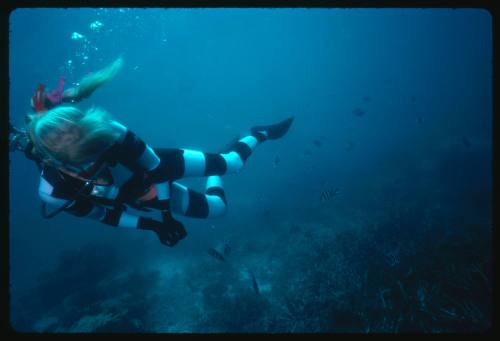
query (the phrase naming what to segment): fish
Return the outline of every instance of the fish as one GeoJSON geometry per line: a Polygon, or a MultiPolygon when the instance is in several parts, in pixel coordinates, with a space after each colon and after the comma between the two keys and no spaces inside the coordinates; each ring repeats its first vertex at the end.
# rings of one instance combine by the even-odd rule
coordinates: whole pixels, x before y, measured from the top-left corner
{"type": "Polygon", "coordinates": [[[351,151],[354,147],[354,143],[351,141],[347,141],[346,143],[345,150],[347,151],[351,151]]]}
{"type": "Polygon", "coordinates": [[[362,109],[358,108],[356,108],[351,112],[356,116],[361,117],[365,115],[365,113],[362,109]]]}
{"type": "Polygon", "coordinates": [[[308,156],[313,154],[312,153],[310,150],[305,150],[303,153],[303,154],[308,156]]]}
{"type": "Polygon", "coordinates": [[[280,162],[280,159],[277,155],[273,161],[273,166],[274,168],[277,167],[280,162]]]}
{"type": "Polygon", "coordinates": [[[224,257],[228,257],[231,252],[231,246],[229,242],[230,241],[225,241],[223,247],[223,251],[222,253],[224,257]]]}
{"type": "Polygon", "coordinates": [[[269,217],[271,212],[270,211],[269,209],[265,209],[264,211],[264,215],[265,217],[269,217]]]}
{"type": "Polygon", "coordinates": [[[322,141],[317,139],[313,140],[313,142],[315,146],[320,147],[322,146],[322,141]]]}
{"type": "Polygon", "coordinates": [[[322,141],[326,140],[326,137],[322,135],[322,137],[321,135],[319,139],[322,141]]]}
{"type": "Polygon", "coordinates": [[[337,188],[333,188],[335,189],[328,189],[320,193],[320,200],[321,202],[325,202],[340,194],[340,190],[337,188]]]}
{"type": "Polygon", "coordinates": [[[416,97],[415,96],[411,96],[411,102],[414,103],[416,102],[416,97]]]}
{"type": "Polygon", "coordinates": [[[371,102],[371,97],[367,96],[365,96],[364,95],[363,100],[365,103],[371,102]]]}
{"type": "Polygon", "coordinates": [[[208,254],[219,261],[224,262],[225,260],[224,256],[223,256],[220,252],[213,248],[209,248],[207,251],[208,254]]]}
{"type": "Polygon", "coordinates": [[[416,120],[418,124],[422,124],[423,122],[423,118],[421,116],[417,116],[417,120],[416,120]]]}
{"type": "Polygon", "coordinates": [[[462,141],[465,147],[469,148],[471,145],[469,138],[467,136],[463,136],[462,139],[462,141]]]}
{"type": "Polygon", "coordinates": [[[253,273],[250,269],[249,271],[249,274],[251,278],[252,282],[252,284],[254,291],[258,296],[260,292],[259,286],[253,273]]]}

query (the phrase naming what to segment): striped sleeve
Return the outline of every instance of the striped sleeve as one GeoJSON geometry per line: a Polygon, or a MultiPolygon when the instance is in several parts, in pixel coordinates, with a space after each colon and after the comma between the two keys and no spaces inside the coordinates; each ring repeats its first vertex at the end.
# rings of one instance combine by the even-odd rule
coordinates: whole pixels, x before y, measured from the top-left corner
{"type": "MultiPolygon", "coordinates": [[[[90,200],[84,197],[79,197],[68,207],[64,211],[78,217],[82,217],[98,221],[108,225],[115,226],[133,228],[137,228],[139,223],[139,216],[130,214],[119,208],[110,208],[99,205],[97,205],[90,200]]],[[[63,181],[62,183],[51,181],[50,176],[44,176],[46,172],[42,172],[39,188],[39,195],[42,201],[53,207],[54,210],[62,206],[69,200],[71,200],[71,196],[64,196],[60,193],[65,193],[63,181]]]]}
{"type": "Polygon", "coordinates": [[[148,145],[132,131],[117,122],[113,123],[122,131],[122,135],[119,141],[118,147],[115,151],[117,160],[119,162],[134,172],[141,171],[151,172],[156,169],[160,164],[160,159],[149,145],[148,145]]]}
{"type": "Polygon", "coordinates": [[[155,186],[158,193],[158,200],[163,209],[169,209],[170,189],[169,178],[168,180],[166,173],[162,171],[161,160],[151,147],[144,142],[141,138],[121,124],[116,123],[122,131],[122,137],[118,145],[116,156],[118,161],[133,172],[144,172],[155,186]]]}

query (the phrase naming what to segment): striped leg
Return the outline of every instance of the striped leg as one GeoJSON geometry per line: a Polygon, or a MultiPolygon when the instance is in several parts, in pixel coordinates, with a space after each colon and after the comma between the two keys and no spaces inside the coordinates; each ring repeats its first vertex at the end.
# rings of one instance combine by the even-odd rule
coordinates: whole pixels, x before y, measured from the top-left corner
{"type": "Polygon", "coordinates": [[[172,183],[171,207],[173,212],[182,215],[195,218],[204,218],[222,216],[226,211],[227,204],[220,176],[209,176],[207,180],[206,189],[204,194],[193,190],[175,182],[172,183]]]}
{"type": "Polygon", "coordinates": [[[226,164],[226,174],[238,172],[243,166],[245,162],[257,146],[260,143],[266,140],[266,132],[258,132],[251,135],[244,137],[236,142],[232,147],[228,153],[220,154],[223,157],[226,164]]]}
{"type": "Polygon", "coordinates": [[[206,153],[201,151],[186,149],[155,149],[155,153],[160,157],[161,162],[158,170],[156,171],[166,175],[168,179],[173,180],[180,179],[186,177],[203,177],[215,175],[222,175],[234,173],[239,171],[258,144],[266,140],[266,131],[255,132],[238,140],[227,153],[206,153]]]}

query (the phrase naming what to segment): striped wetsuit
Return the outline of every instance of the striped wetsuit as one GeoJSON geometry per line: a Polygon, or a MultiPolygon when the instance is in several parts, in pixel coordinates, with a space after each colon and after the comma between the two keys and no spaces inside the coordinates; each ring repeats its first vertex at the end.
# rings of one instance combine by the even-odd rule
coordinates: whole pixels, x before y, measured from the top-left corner
{"type": "Polygon", "coordinates": [[[142,203],[144,207],[162,210],[168,210],[181,215],[200,218],[219,216],[225,213],[227,203],[221,181],[220,176],[238,171],[258,144],[266,140],[266,131],[258,131],[238,140],[227,153],[209,153],[186,149],[172,149],[152,148],[131,131],[122,125],[116,123],[122,132],[121,138],[104,153],[103,160],[108,164],[102,175],[110,181],[108,185],[93,184],[81,195],[75,199],[75,194],[84,187],[84,181],[66,174],[52,167],[46,167],[42,170],[39,191],[40,198],[48,204],[62,206],[69,198],[75,200],[65,211],[76,216],[94,219],[113,226],[137,228],[140,217],[125,211],[123,205],[114,205],[117,203],[132,204],[153,186],[156,193],[155,197],[142,203]],[[205,194],[195,191],[174,181],[185,177],[207,177],[205,194]]]}

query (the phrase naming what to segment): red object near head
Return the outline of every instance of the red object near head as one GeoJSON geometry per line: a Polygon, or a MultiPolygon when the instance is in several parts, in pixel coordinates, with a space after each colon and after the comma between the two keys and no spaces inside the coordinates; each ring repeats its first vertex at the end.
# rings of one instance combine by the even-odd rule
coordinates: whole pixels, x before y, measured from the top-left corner
{"type": "Polygon", "coordinates": [[[44,103],[44,97],[45,85],[40,83],[32,98],[32,106],[35,112],[42,112],[46,111],[44,103]]]}

